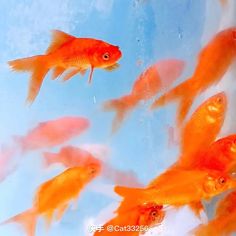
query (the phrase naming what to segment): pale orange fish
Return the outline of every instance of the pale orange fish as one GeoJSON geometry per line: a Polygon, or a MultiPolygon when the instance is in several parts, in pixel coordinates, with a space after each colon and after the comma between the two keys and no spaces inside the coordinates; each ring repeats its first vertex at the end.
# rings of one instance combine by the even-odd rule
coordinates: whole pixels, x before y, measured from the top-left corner
{"type": "Polygon", "coordinates": [[[236,232],[236,192],[234,191],[229,194],[223,199],[220,201],[216,210],[215,218],[214,219],[210,221],[205,225],[201,225],[194,230],[193,229],[193,234],[196,236],[212,236],[210,235],[219,236],[229,236],[236,232]]]}
{"type": "Polygon", "coordinates": [[[180,125],[185,118],[195,98],[209,87],[219,82],[228,69],[235,59],[236,53],[236,28],[229,28],[218,33],[200,52],[196,68],[191,78],[188,79],[166,93],[159,98],[152,104],[151,109],[155,109],[158,107],[163,106],[167,104],[172,101],[179,100],[179,108],[177,117],[177,121],[180,125]]]}
{"type": "Polygon", "coordinates": [[[28,236],[34,236],[38,217],[43,217],[49,226],[55,215],[57,220],[60,220],[64,213],[72,202],[78,198],[80,193],[88,183],[96,177],[100,172],[101,166],[93,164],[87,166],[70,168],[65,171],[57,176],[48,181],[44,183],[39,187],[35,196],[32,208],[9,219],[1,224],[12,223],[17,223],[21,224],[24,228],[28,236]]]}
{"type": "Polygon", "coordinates": [[[45,167],[49,167],[53,165],[54,164],[62,164],[64,167],[69,168],[79,166],[84,166],[86,165],[102,163],[102,166],[101,175],[106,181],[110,181],[114,184],[119,185],[125,184],[129,186],[142,186],[138,178],[134,172],[130,171],[125,171],[119,170],[111,165],[99,159],[98,159],[89,152],[80,148],[71,146],[65,146],[67,147],[62,147],[59,153],[55,153],[47,152],[44,153],[43,156],[45,167]]]}
{"type": "Polygon", "coordinates": [[[154,97],[157,93],[164,89],[169,87],[181,74],[183,70],[185,65],[184,61],[175,59],[169,59],[167,60],[159,61],[147,68],[138,78],[134,83],[130,94],[122,96],[122,97],[105,102],[103,109],[106,111],[115,111],[116,113],[113,123],[112,127],[112,131],[115,132],[120,126],[122,122],[130,111],[132,111],[141,101],[145,101],[150,99],[154,97]]]}
{"type": "Polygon", "coordinates": [[[128,209],[134,205],[141,205],[147,202],[151,201],[159,205],[171,205],[176,207],[188,204],[197,203],[202,200],[208,200],[213,197],[225,191],[236,187],[236,181],[231,178],[231,176],[215,171],[191,170],[172,170],[166,172],[162,177],[155,180],[147,187],[142,189],[122,187],[120,186],[115,187],[115,192],[124,198],[123,202],[121,204],[119,209],[125,211],[128,207],[128,209]]]}
{"type": "Polygon", "coordinates": [[[159,206],[154,203],[151,203],[140,206],[137,206],[130,209],[125,212],[122,212],[116,211],[117,215],[112,219],[107,222],[101,229],[99,233],[99,231],[94,232],[94,236],[105,236],[109,235],[114,236],[138,236],[143,234],[148,231],[148,229],[157,224],[161,223],[164,217],[164,213],[162,209],[164,207],[160,206],[159,206]],[[112,226],[111,225],[115,228],[116,226],[116,231],[111,232],[108,230],[108,226],[112,226]],[[122,227],[124,229],[125,226],[128,229],[126,230],[121,231],[122,227]],[[130,230],[128,230],[129,228],[130,226],[130,230]]]}
{"type": "Polygon", "coordinates": [[[69,168],[79,166],[84,166],[90,164],[97,163],[101,162],[95,158],[91,153],[80,148],[71,146],[67,146],[62,148],[59,152],[60,153],[55,153],[45,152],[43,155],[46,168],[47,167],[58,163],[63,165],[64,167],[69,168]]]}
{"type": "Polygon", "coordinates": [[[91,81],[94,68],[102,68],[108,70],[112,70],[118,67],[117,61],[121,58],[122,54],[118,46],[115,46],[101,40],[90,38],[78,38],[58,30],[53,30],[52,41],[45,54],[11,61],[8,63],[13,70],[22,72],[27,71],[32,73],[27,100],[30,104],[33,102],[38,94],[44,78],[49,71],[49,70],[53,69],[53,74],[52,79],[54,79],[61,75],[63,72],[67,72],[63,79],[64,81],[79,73],[84,74],[87,69],[91,68],[89,79],[89,84],[91,81]]]}
{"type": "Polygon", "coordinates": [[[197,154],[209,147],[215,140],[220,131],[224,121],[227,108],[227,99],[225,93],[221,92],[209,98],[197,108],[190,118],[183,127],[182,130],[180,140],[180,148],[181,156],[178,161],[185,165],[189,165],[188,163],[194,162],[197,157],[197,154]]]}
{"type": "Polygon", "coordinates": [[[27,151],[32,150],[56,146],[65,142],[79,135],[87,129],[89,128],[90,124],[89,120],[85,118],[81,117],[71,116],[66,117],[62,117],[54,120],[51,120],[39,123],[36,127],[29,131],[26,136],[20,137],[14,137],[15,141],[19,144],[23,151],[27,151]]]}

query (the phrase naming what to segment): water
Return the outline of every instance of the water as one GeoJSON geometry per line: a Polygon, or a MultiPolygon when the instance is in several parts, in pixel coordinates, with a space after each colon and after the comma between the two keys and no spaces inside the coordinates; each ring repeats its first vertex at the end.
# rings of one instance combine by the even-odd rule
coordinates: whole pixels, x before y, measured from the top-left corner
{"type": "MultiPolygon", "coordinates": [[[[147,104],[142,104],[130,115],[116,134],[110,138],[110,132],[113,113],[103,113],[100,107],[102,103],[112,98],[116,98],[129,92],[132,85],[140,73],[149,65],[162,58],[175,58],[184,60],[187,64],[184,72],[178,81],[184,80],[193,72],[197,54],[201,48],[220,27],[236,24],[235,17],[229,17],[228,22],[223,16],[231,15],[235,16],[235,10],[226,14],[217,1],[209,0],[205,1],[179,0],[148,0],[144,1],[130,0],[53,0],[49,1],[39,0],[35,1],[23,0],[1,0],[0,5],[1,12],[0,19],[1,30],[0,45],[1,52],[0,59],[0,84],[1,88],[0,105],[1,122],[0,129],[0,142],[7,144],[11,142],[13,135],[23,135],[39,122],[69,115],[77,115],[88,117],[93,125],[87,132],[71,143],[75,145],[98,143],[108,145],[111,150],[111,154],[107,161],[121,170],[132,170],[137,174],[142,184],[146,184],[158,174],[175,161],[178,153],[178,147],[167,148],[168,138],[165,126],[173,123],[175,115],[175,107],[171,105],[166,108],[149,113],[147,104]],[[123,54],[120,64],[120,68],[112,72],[96,69],[94,73],[92,86],[88,86],[87,82],[88,72],[84,77],[76,76],[66,83],[50,80],[50,74],[46,77],[39,95],[33,105],[29,107],[25,103],[28,85],[28,74],[22,73],[12,73],[6,64],[9,60],[43,53],[50,42],[50,33],[51,29],[59,29],[79,37],[87,37],[98,38],[120,47],[123,54]]],[[[19,168],[0,184],[0,222],[31,207],[35,190],[42,182],[59,173],[63,170],[57,167],[47,172],[40,167],[41,159],[41,152],[35,152],[28,155],[19,168]]],[[[63,236],[88,235],[88,226],[99,222],[99,213],[109,205],[113,204],[107,211],[108,216],[119,200],[116,195],[108,196],[89,189],[84,191],[78,201],[78,207],[74,210],[68,210],[60,223],[53,224],[47,233],[43,221],[39,220],[36,235],[63,236]]],[[[159,235],[184,235],[199,222],[187,208],[175,214],[166,224],[176,229],[174,233],[169,230],[159,235]]],[[[16,223],[0,227],[0,236],[19,236],[25,234],[16,223]]],[[[231,118],[222,132],[226,133],[235,129],[231,118]]],[[[231,96],[235,98],[235,91],[227,84],[222,82],[230,92],[231,96]]],[[[96,185],[103,184],[101,180],[97,180],[96,185]]],[[[233,0],[231,9],[235,7],[233,0]]],[[[209,95],[205,93],[201,98],[209,95]]]]}

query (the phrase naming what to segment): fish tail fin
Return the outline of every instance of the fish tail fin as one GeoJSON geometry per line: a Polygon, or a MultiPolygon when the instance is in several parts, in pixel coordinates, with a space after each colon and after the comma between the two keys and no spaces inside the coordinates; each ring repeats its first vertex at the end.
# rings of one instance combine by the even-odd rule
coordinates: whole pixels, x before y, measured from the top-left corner
{"type": "Polygon", "coordinates": [[[19,147],[20,147],[20,149],[24,154],[27,150],[27,145],[25,141],[24,137],[20,136],[13,136],[13,140],[15,144],[19,147]]]}
{"type": "Polygon", "coordinates": [[[115,192],[119,195],[124,198],[121,203],[121,204],[118,209],[117,212],[122,212],[127,210],[142,203],[141,198],[142,200],[143,194],[144,189],[136,188],[132,188],[121,186],[116,186],[114,189],[115,192]]]}
{"type": "Polygon", "coordinates": [[[153,110],[159,107],[161,107],[171,102],[176,100],[180,100],[179,113],[178,118],[177,116],[177,120],[180,124],[182,122],[190,108],[193,100],[196,94],[195,94],[193,89],[191,89],[193,85],[193,83],[191,79],[188,79],[188,80],[180,84],[168,92],[164,94],[156,100],[154,102],[151,107],[151,110],[153,110]]]}
{"type": "Polygon", "coordinates": [[[134,106],[134,101],[132,101],[134,98],[130,96],[126,96],[119,99],[115,99],[105,102],[103,106],[103,110],[106,111],[115,111],[116,113],[115,117],[113,121],[112,128],[112,133],[115,133],[120,127],[122,123],[126,117],[129,110],[131,110],[134,106]]]}
{"type": "Polygon", "coordinates": [[[13,71],[20,71],[18,72],[31,71],[32,73],[30,83],[29,91],[28,93],[27,102],[31,104],[35,99],[38,94],[44,78],[50,69],[48,65],[47,55],[37,55],[39,56],[35,56],[27,58],[19,59],[12,61],[8,62],[8,63],[13,71]]]}
{"type": "Polygon", "coordinates": [[[35,213],[32,209],[30,209],[11,218],[1,223],[1,225],[12,223],[17,223],[23,226],[24,229],[27,234],[27,236],[33,236],[35,235],[36,223],[37,217],[35,213]]]}
{"type": "Polygon", "coordinates": [[[52,153],[48,152],[44,152],[43,155],[43,162],[44,168],[48,168],[55,163],[55,158],[52,153]]]}

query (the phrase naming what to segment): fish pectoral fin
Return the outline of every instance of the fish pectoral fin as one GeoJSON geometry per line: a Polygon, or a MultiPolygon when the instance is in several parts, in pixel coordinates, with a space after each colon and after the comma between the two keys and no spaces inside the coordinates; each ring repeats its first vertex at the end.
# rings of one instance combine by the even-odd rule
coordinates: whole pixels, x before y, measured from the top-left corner
{"type": "Polygon", "coordinates": [[[119,66],[119,63],[116,63],[112,65],[104,68],[104,69],[108,71],[112,71],[118,68],[119,68],[120,64],[119,66]]]}
{"type": "Polygon", "coordinates": [[[76,39],[77,38],[64,32],[59,30],[53,30],[52,33],[52,38],[51,43],[48,48],[46,52],[48,54],[53,52],[58,49],[65,43],[70,41],[74,39],[76,39]]]}
{"type": "Polygon", "coordinates": [[[95,67],[91,66],[91,69],[88,81],[89,84],[91,84],[92,80],[93,70],[94,72],[94,68],[95,67]]]}

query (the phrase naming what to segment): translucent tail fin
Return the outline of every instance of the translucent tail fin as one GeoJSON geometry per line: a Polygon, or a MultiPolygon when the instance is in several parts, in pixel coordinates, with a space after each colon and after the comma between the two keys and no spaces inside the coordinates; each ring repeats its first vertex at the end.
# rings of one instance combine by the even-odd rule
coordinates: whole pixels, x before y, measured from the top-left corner
{"type": "Polygon", "coordinates": [[[1,224],[1,225],[11,223],[17,223],[21,224],[24,228],[24,229],[27,234],[27,236],[33,236],[35,235],[36,223],[37,218],[35,212],[31,209],[27,211],[26,211],[15,216],[7,220],[2,223],[1,224]]]}
{"type": "Polygon", "coordinates": [[[44,78],[49,70],[50,69],[47,64],[47,56],[43,55],[38,55],[40,56],[36,56],[27,58],[19,59],[12,61],[9,62],[9,64],[12,69],[12,70],[22,72],[27,71],[31,71],[32,73],[29,89],[28,93],[27,102],[31,104],[35,99],[38,94],[44,78]]]}

